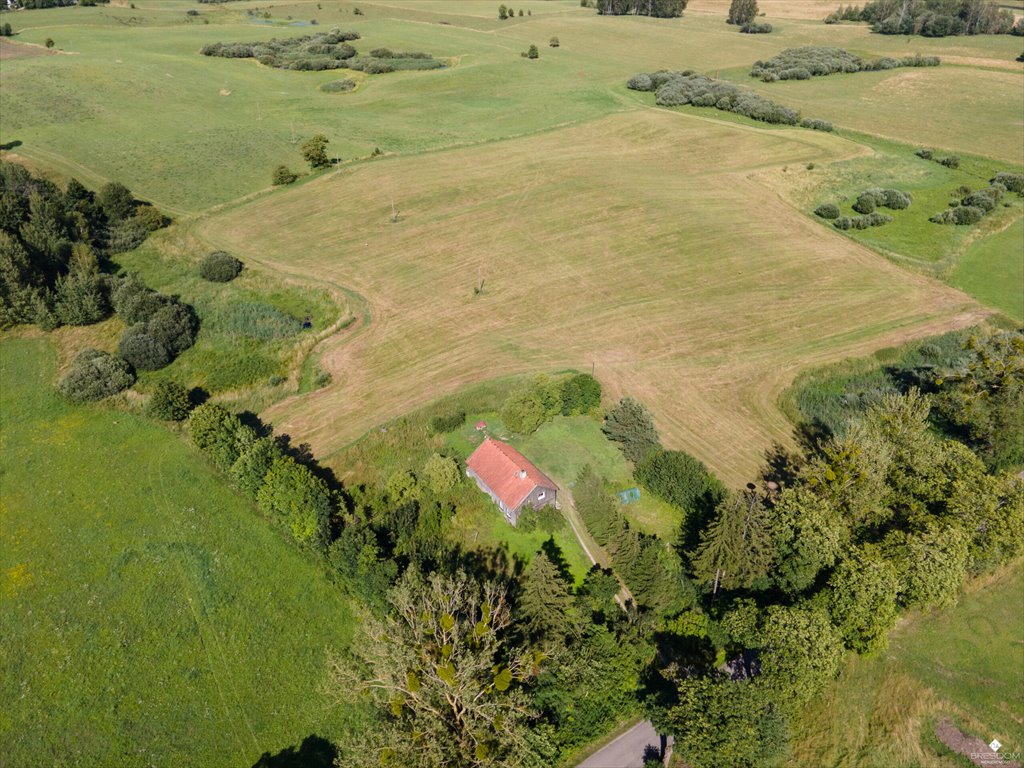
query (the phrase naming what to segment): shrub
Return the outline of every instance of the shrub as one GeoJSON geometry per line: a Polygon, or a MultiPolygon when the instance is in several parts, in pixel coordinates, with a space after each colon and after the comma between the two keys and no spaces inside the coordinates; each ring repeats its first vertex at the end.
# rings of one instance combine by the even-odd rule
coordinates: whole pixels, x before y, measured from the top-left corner
{"type": "Polygon", "coordinates": [[[429,429],[432,434],[442,434],[451,432],[460,427],[465,423],[466,413],[463,409],[446,414],[437,416],[432,418],[429,423],[429,429]]]}
{"type": "Polygon", "coordinates": [[[929,221],[941,224],[970,225],[978,222],[985,216],[985,211],[980,208],[972,206],[959,206],[931,217],[929,221]]]}
{"type": "Polygon", "coordinates": [[[330,372],[322,369],[317,371],[314,380],[314,386],[319,389],[328,386],[331,382],[333,377],[330,372]]]}
{"type": "Polygon", "coordinates": [[[78,269],[72,267],[72,271],[57,278],[54,306],[54,311],[58,320],[64,325],[88,325],[102,320],[107,311],[107,304],[97,274],[86,268],[78,269]]]}
{"type": "Polygon", "coordinates": [[[650,491],[681,510],[692,511],[698,501],[707,494],[722,495],[724,488],[708,471],[704,464],[685,452],[660,450],[651,452],[637,466],[634,473],[637,481],[650,491]]]}
{"type": "Polygon", "coordinates": [[[831,220],[837,219],[840,215],[840,210],[835,204],[829,203],[824,203],[814,210],[814,214],[824,219],[831,220]]]}
{"type": "Polygon", "coordinates": [[[173,357],[193,346],[198,328],[198,320],[193,309],[189,306],[176,301],[172,301],[161,307],[152,315],[146,324],[147,333],[165,347],[173,357]]]}
{"type": "Polygon", "coordinates": [[[953,155],[938,159],[937,162],[946,167],[953,169],[958,169],[960,164],[960,160],[959,156],[953,155]]]}
{"type": "Polygon", "coordinates": [[[298,178],[297,174],[292,171],[285,165],[279,165],[274,169],[272,177],[272,182],[275,186],[291,184],[298,178]]]}
{"type": "Polygon", "coordinates": [[[218,404],[212,403],[204,403],[193,410],[188,420],[188,429],[191,441],[223,471],[228,471],[237,460],[240,454],[249,448],[256,440],[252,430],[242,425],[237,416],[218,404]]]}
{"type": "Polygon", "coordinates": [[[832,132],[834,128],[832,123],[828,121],[817,119],[811,119],[807,118],[802,120],[800,124],[802,127],[825,132],[832,132]]]}
{"type": "Polygon", "coordinates": [[[263,437],[255,441],[239,453],[238,457],[231,466],[229,473],[236,485],[250,497],[255,499],[273,463],[284,455],[279,443],[271,437],[263,437]]]}
{"type": "Polygon", "coordinates": [[[49,38],[49,37],[45,39],[45,46],[47,49],[51,49],[55,46],[55,41],[51,38],[49,38]]]}
{"type": "Polygon", "coordinates": [[[627,83],[627,87],[633,90],[643,91],[647,92],[655,90],[655,86],[651,76],[645,73],[641,73],[633,76],[627,83]]]}
{"type": "MultiPolygon", "coordinates": [[[[711,107],[740,114],[755,120],[769,123],[796,125],[799,121],[799,113],[771,102],[764,98],[731,84],[709,78],[685,69],[679,72],[655,72],[647,75],[655,89],[656,103],[663,106],[676,106],[688,104],[711,107]]],[[[638,76],[629,82],[639,84],[644,82],[638,76]]]]}
{"type": "Polygon", "coordinates": [[[171,355],[165,345],[149,334],[145,323],[138,323],[125,330],[118,343],[118,354],[137,370],[156,370],[164,367],[170,363],[171,355]]]}
{"type": "Polygon", "coordinates": [[[200,263],[199,272],[204,279],[214,282],[230,282],[240,273],[243,267],[242,262],[223,251],[214,251],[204,257],[200,263]]]}
{"type": "Polygon", "coordinates": [[[423,468],[423,476],[428,486],[434,493],[443,494],[450,492],[461,481],[461,472],[458,464],[454,459],[435,453],[427,461],[423,468]]]}
{"type": "Polygon", "coordinates": [[[132,218],[144,227],[149,232],[153,232],[165,227],[170,223],[169,219],[153,206],[148,204],[142,204],[137,207],[132,218]]]}
{"type": "Polygon", "coordinates": [[[852,218],[845,216],[840,216],[833,221],[833,226],[838,229],[845,231],[851,229],[852,225],[852,218]]]}
{"type": "Polygon", "coordinates": [[[158,382],[146,406],[146,413],[154,418],[170,421],[181,421],[187,418],[192,406],[187,389],[176,382],[167,380],[158,382]]]}
{"type": "Polygon", "coordinates": [[[98,193],[96,199],[108,219],[113,222],[118,222],[131,216],[135,209],[135,202],[133,194],[126,186],[118,182],[109,182],[102,187],[98,193]]]}
{"type": "Polygon", "coordinates": [[[936,57],[913,56],[901,58],[885,57],[875,60],[865,60],[840,48],[825,46],[805,46],[784,50],[768,61],[757,61],[749,74],[768,82],[791,79],[803,80],[813,76],[826,76],[839,73],[886,70],[898,67],[912,67],[939,66],[940,60],[936,57]]]}
{"type": "Polygon", "coordinates": [[[574,415],[592,412],[600,406],[601,396],[601,385],[595,378],[588,374],[576,374],[562,382],[560,394],[562,415],[574,415]]]}
{"type": "Polygon", "coordinates": [[[908,193],[893,189],[886,189],[883,193],[884,198],[881,205],[893,210],[903,210],[909,207],[912,202],[912,196],[908,193]]]}
{"type": "Polygon", "coordinates": [[[549,47],[556,48],[560,47],[560,42],[558,37],[552,37],[549,41],[549,47]]]}
{"type": "Polygon", "coordinates": [[[77,355],[69,371],[59,382],[57,386],[59,392],[65,397],[74,402],[83,402],[99,400],[117,393],[131,386],[136,379],[128,363],[119,358],[95,349],[85,349],[77,355]]]}
{"type": "Polygon", "coordinates": [[[855,211],[862,214],[868,214],[874,211],[876,207],[875,197],[871,193],[867,192],[860,195],[852,206],[855,211]]]}
{"type": "Polygon", "coordinates": [[[659,438],[650,414],[643,405],[631,398],[624,398],[606,414],[602,429],[608,439],[620,443],[620,447],[627,460],[638,463],[650,452],[660,448],[659,438]]]}
{"type": "MultiPolygon", "coordinates": [[[[337,80],[322,84],[320,90],[326,93],[343,93],[350,92],[356,88],[356,83],[352,80],[348,78],[337,80]]],[[[291,182],[282,182],[286,184],[291,182]]]]}
{"type": "Polygon", "coordinates": [[[169,298],[149,289],[138,277],[134,272],[127,275],[113,279],[110,293],[111,303],[115,311],[125,323],[130,325],[140,322],[147,321],[162,307],[171,302],[169,298]]]}
{"type": "Polygon", "coordinates": [[[263,483],[257,493],[257,506],[264,515],[286,526],[298,543],[320,549],[325,548],[328,542],[330,516],[332,512],[332,501],[330,491],[322,480],[318,478],[306,467],[285,456],[275,460],[266,475],[263,483]]]}
{"type": "Polygon", "coordinates": [[[108,252],[112,254],[125,253],[135,249],[147,238],[149,231],[147,223],[132,216],[115,224],[109,229],[107,248],[108,252]]]}
{"type": "Polygon", "coordinates": [[[531,44],[528,49],[525,56],[529,59],[535,59],[539,58],[539,48],[535,45],[531,44]]]}
{"type": "Polygon", "coordinates": [[[1009,191],[1024,195],[1024,173],[998,172],[990,181],[991,184],[1000,184],[1009,191]]]}
{"type": "Polygon", "coordinates": [[[878,211],[874,211],[865,217],[869,226],[881,226],[889,223],[893,221],[893,217],[891,215],[878,211]]]}
{"type": "Polygon", "coordinates": [[[501,410],[502,421],[513,432],[523,435],[532,433],[544,423],[554,417],[561,409],[560,387],[546,375],[538,375],[510,395],[503,404],[501,410]]]}
{"type": "Polygon", "coordinates": [[[758,22],[752,22],[743,25],[739,30],[741,33],[752,34],[767,34],[772,32],[773,28],[770,23],[758,22]]]}
{"type": "Polygon", "coordinates": [[[922,148],[915,151],[915,154],[919,157],[926,160],[933,160],[934,154],[932,150],[922,148]]]}

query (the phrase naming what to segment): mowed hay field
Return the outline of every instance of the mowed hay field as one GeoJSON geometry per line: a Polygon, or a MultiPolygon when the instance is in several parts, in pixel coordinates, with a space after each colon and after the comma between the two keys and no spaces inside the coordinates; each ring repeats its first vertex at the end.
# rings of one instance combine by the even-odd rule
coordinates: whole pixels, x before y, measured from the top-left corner
{"type": "Polygon", "coordinates": [[[8,338],[0,343],[0,665],[0,763],[7,768],[46,766],[250,766],[265,752],[275,753],[312,735],[334,738],[345,721],[360,716],[358,707],[339,708],[322,694],[328,651],[343,651],[350,641],[354,619],[347,600],[318,569],[266,523],[179,437],[143,418],[101,407],[69,405],[52,390],[56,354],[43,338],[8,338]]]}
{"type": "Polygon", "coordinates": [[[301,187],[206,219],[198,231],[213,243],[261,264],[350,287],[367,300],[370,324],[325,346],[319,363],[335,377],[327,389],[283,402],[265,413],[281,430],[312,443],[318,454],[327,457],[370,427],[472,382],[512,372],[594,367],[609,396],[633,395],[653,409],[666,444],[695,452],[731,483],[746,482],[772,440],[787,440],[791,428],[774,401],[799,368],[979,319],[967,296],[907,272],[806,218],[748,175],[755,169],[787,164],[795,174],[809,161],[826,161],[862,151],[859,145],[812,131],[753,129],[654,108],[516,141],[401,159],[388,159],[347,168],[301,187]],[[392,200],[401,214],[397,224],[390,221],[392,200]],[[474,297],[474,287],[482,277],[484,293],[474,297]]]}

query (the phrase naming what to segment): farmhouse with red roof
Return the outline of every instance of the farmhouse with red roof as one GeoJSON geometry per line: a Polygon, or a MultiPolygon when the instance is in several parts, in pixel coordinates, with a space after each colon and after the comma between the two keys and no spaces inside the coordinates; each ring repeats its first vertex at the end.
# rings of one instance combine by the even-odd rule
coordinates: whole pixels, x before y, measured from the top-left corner
{"type": "Polygon", "coordinates": [[[516,525],[523,509],[527,506],[537,509],[557,502],[557,485],[512,446],[488,437],[473,453],[467,461],[467,475],[475,480],[480,489],[489,495],[512,525],[516,525]]]}

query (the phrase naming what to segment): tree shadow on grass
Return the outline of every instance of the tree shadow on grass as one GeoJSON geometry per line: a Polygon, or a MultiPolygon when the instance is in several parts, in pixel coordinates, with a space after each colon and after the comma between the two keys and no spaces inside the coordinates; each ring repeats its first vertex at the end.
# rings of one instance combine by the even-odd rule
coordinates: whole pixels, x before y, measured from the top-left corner
{"type": "Polygon", "coordinates": [[[337,755],[337,747],[329,741],[314,734],[306,737],[298,747],[287,747],[273,755],[266,751],[253,765],[252,768],[333,768],[337,755]]]}

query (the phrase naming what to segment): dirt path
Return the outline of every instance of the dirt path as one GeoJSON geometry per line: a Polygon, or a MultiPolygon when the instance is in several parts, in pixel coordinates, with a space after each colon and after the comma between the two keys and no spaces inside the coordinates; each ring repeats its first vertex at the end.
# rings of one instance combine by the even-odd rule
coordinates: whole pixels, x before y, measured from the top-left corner
{"type": "MultiPolygon", "coordinates": [[[[578,541],[592,563],[608,569],[613,570],[610,557],[604,549],[594,541],[587,531],[577,510],[570,490],[566,487],[559,485],[559,497],[568,503],[562,504],[562,510],[572,529],[578,541]]],[[[614,599],[624,610],[627,601],[635,601],[630,591],[621,578],[615,573],[620,585],[620,590],[614,599]]]]}
{"type": "Polygon", "coordinates": [[[960,731],[949,718],[943,718],[935,728],[936,735],[945,746],[957,753],[966,757],[974,764],[982,768],[999,765],[1003,768],[1022,768],[1021,763],[1017,761],[1005,759],[1007,755],[1001,755],[987,744],[980,737],[969,736],[960,731]]]}

